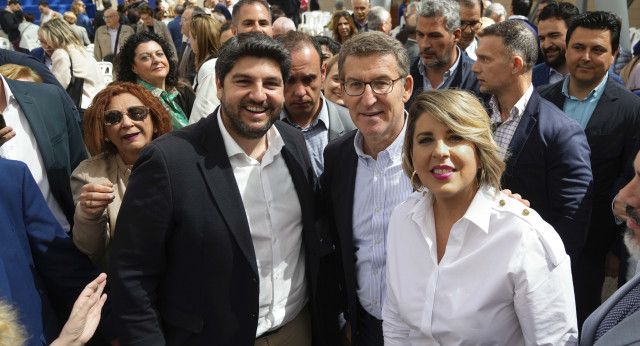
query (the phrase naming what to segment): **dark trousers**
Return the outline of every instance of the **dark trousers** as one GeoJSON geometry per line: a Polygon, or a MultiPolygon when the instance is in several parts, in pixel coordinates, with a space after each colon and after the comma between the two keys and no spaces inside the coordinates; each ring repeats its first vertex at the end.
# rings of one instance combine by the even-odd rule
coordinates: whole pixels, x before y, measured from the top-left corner
{"type": "Polygon", "coordinates": [[[352,338],[354,335],[358,346],[383,346],[384,344],[382,325],[382,321],[369,314],[359,303],[358,306],[357,329],[354,334],[352,331],[352,338]]]}

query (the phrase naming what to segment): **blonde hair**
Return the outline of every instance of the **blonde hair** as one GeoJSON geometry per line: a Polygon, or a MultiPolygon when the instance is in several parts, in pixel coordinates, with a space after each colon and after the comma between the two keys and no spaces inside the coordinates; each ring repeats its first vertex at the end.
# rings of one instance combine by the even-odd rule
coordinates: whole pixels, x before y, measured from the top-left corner
{"type": "Polygon", "coordinates": [[[44,23],[39,30],[42,33],[43,37],[50,46],[55,49],[65,49],[68,53],[68,47],[75,45],[77,49],[84,52],[85,50],[84,46],[75,32],[67,22],[61,18],[54,18],[44,23]]]}
{"type": "Polygon", "coordinates": [[[0,299],[0,346],[9,346],[24,345],[28,337],[26,330],[18,321],[18,312],[7,302],[0,299]]]}
{"type": "Polygon", "coordinates": [[[34,71],[30,68],[26,66],[14,64],[5,64],[0,66],[0,74],[6,78],[12,79],[16,80],[22,78],[31,78],[35,82],[41,83],[44,81],[39,74],[34,71]]]}
{"type": "Polygon", "coordinates": [[[433,90],[417,95],[410,108],[403,150],[403,161],[402,166],[405,174],[411,179],[411,183],[414,189],[419,190],[424,186],[418,175],[414,175],[415,170],[412,160],[412,156],[416,123],[421,116],[427,114],[441,122],[455,133],[474,144],[478,158],[479,171],[476,178],[479,186],[487,185],[494,188],[496,193],[499,193],[501,177],[505,169],[505,164],[500,153],[505,152],[494,142],[491,130],[490,119],[484,108],[475,95],[463,90],[433,90]]]}
{"type": "Polygon", "coordinates": [[[68,23],[72,25],[76,23],[77,21],[77,17],[73,12],[69,11],[68,11],[63,14],[63,16],[64,20],[68,22],[68,23]]]}
{"type": "Polygon", "coordinates": [[[201,66],[205,63],[210,56],[215,56],[220,46],[220,23],[212,17],[208,15],[198,15],[191,19],[190,30],[191,35],[195,40],[195,42],[191,42],[192,45],[196,45],[197,48],[195,60],[196,64],[196,70],[199,70],[201,66]]]}

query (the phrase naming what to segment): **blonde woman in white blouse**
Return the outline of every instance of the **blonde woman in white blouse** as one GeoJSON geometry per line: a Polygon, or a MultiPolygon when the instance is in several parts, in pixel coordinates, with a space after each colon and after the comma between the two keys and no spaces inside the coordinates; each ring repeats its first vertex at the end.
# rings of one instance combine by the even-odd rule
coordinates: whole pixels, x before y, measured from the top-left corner
{"type": "Polygon", "coordinates": [[[404,156],[403,168],[417,191],[395,209],[390,220],[387,243],[387,297],[383,307],[383,325],[385,345],[554,345],[577,344],[578,333],[569,257],[558,234],[533,210],[499,192],[500,179],[505,167],[491,134],[489,118],[476,97],[464,91],[443,90],[426,92],[418,96],[410,109],[403,152],[404,156]]]}

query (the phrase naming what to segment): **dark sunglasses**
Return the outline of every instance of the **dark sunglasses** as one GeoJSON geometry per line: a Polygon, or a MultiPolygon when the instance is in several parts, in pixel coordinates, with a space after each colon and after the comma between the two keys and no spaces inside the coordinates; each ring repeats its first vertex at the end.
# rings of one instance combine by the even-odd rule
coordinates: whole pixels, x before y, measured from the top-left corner
{"type": "Polygon", "coordinates": [[[148,112],[149,108],[142,106],[133,106],[128,108],[124,114],[118,110],[108,110],[104,112],[104,124],[108,126],[116,125],[122,122],[124,115],[128,115],[129,118],[134,121],[143,121],[148,116],[148,112]]]}

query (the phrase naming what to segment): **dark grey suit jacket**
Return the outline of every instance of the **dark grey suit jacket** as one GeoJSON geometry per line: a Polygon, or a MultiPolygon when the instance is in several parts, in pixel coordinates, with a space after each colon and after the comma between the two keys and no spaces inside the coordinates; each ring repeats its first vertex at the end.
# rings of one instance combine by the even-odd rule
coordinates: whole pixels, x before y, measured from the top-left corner
{"type": "Polygon", "coordinates": [[[640,284],[640,275],[637,275],[618,290],[594,312],[588,317],[583,326],[581,336],[580,345],[600,345],[604,346],[631,345],[636,345],[640,343],[640,310],[624,319],[606,333],[594,344],[594,340],[598,327],[608,312],[632,289],[640,284]]]}
{"type": "Polygon", "coordinates": [[[341,136],[346,133],[356,129],[356,128],[351,119],[348,109],[332,102],[325,98],[328,107],[329,121],[329,130],[328,128],[329,142],[341,136]]]}
{"type": "MultiPolygon", "coordinates": [[[[118,218],[118,235],[111,244],[110,277],[115,314],[120,323],[120,343],[124,345],[201,345],[214,343],[218,345],[254,345],[259,305],[259,278],[254,247],[242,200],[220,131],[217,116],[210,116],[195,124],[162,136],[143,149],[134,166],[118,218]]],[[[338,335],[336,297],[337,290],[332,253],[332,241],[316,215],[315,198],[315,178],[302,133],[278,120],[275,124],[285,143],[281,152],[288,168],[300,202],[302,215],[306,276],[313,332],[314,345],[336,345],[338,335]]]]}
{"type": "Polygon", "coordinates": [[[193,85],[194,80],[197,73],[195,67],[195,54],[192,50],[191,46],[184,42],[179,54],[178,77],[183,80],[188,81],[189,85],[193,85]]]}

